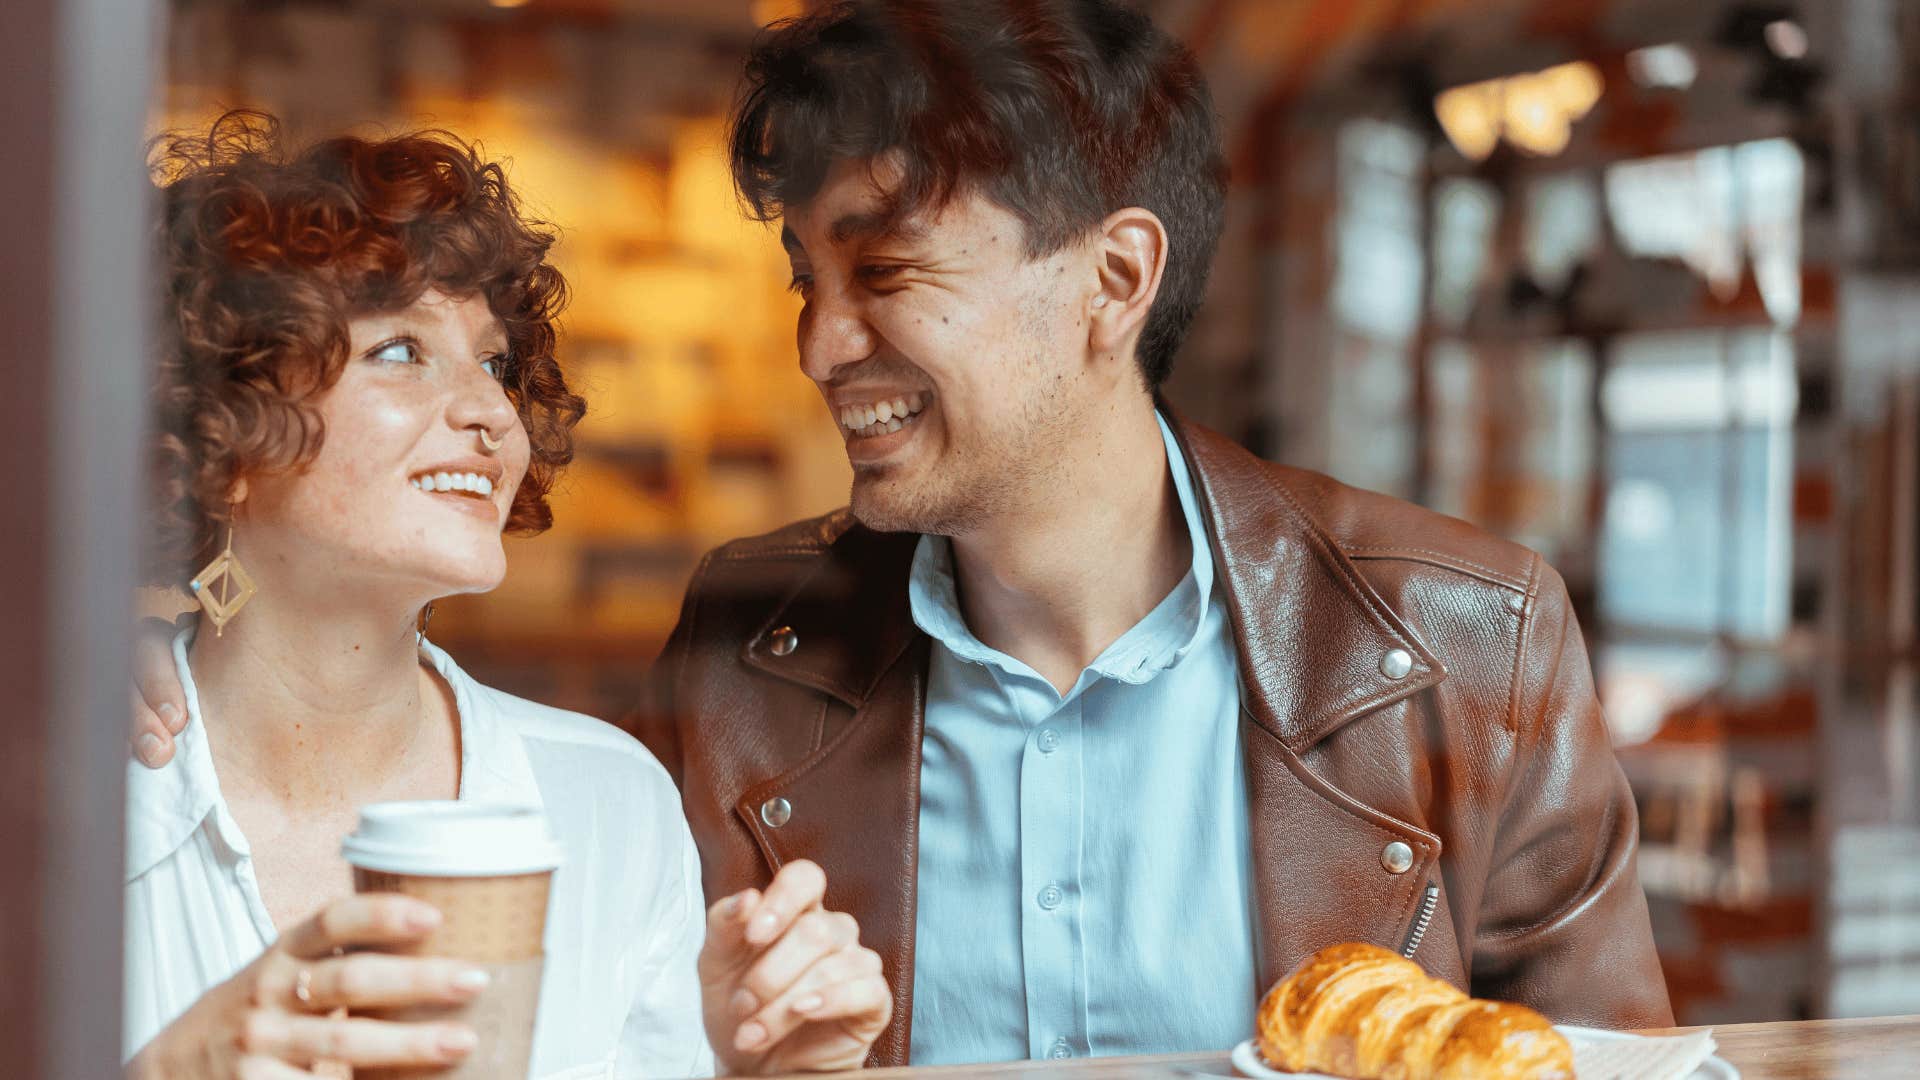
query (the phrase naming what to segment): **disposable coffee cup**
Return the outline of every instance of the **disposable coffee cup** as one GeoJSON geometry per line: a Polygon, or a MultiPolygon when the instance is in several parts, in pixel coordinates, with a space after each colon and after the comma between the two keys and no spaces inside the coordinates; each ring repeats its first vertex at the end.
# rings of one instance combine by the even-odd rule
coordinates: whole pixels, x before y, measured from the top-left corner
{"type": "Polygon", "coordinates": [[[404,894],[437,907],[443,920],[433,933],[412,947],[386,951],[457,959],[488,971],[492,981],[471,1003],[457,1007],[429,1006],[357,1011],[356,1015],[399,1021],[462,1021],[477,1031],[478,1047],[453,1069],[356,1069],[359,1080],[398,1080],[420,1076],[464,1080],[521,1080],[528,1074],[544,959],[543,943],[552,875],[562,855],[539,808],[460,801],[416,801],[371,804],[361,810],[356,830],[342,841],[342,855],[354,869],[356,891],[404,894]]]}

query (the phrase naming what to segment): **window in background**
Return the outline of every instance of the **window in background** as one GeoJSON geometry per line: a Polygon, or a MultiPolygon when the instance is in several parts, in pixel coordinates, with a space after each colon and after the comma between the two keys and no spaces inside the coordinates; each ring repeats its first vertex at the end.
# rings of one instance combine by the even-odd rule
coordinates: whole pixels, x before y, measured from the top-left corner
{"type": "Polygon", "coordinates": [[[1411,494],[1416,447],[1413,431],[1411,348],[1420,323],[1424,272],[1422,244],[1422,173],[1425,148],[1420,136],[1409,128],[1369,119],[1348,123],[1340,135],[1338,159],[1340,202],[1335,223],[1335,274],[1333,288],[1335,378],[1329,384],[1328,416],[1335,418],[1328,433],[1330,471],[1347,483],[1400,495],[1411,494]]]}
{"type": "Polygon", "coordinates": [[[1599,197],[1594,180],[1587,173],[1577,172],[1543,177],[1526,186],[1525,263],[1534,282],[1545,292],[1557,296],[1568,288],[1577,266],[1589,257],[1599,243],[1601,224],[1599,197]]]}
{"type": "Polygon", "coordinates": [[[1609,435],[1607,446],[1608,497],[1599,553],[1599,610],[1609,625],[1629,630],[1724,636],[1753,642],[1776,641],[1787,629],[1791,581],[1790,536],[1792,425],[1798,399],[1791,340],[1781,331],[1753,329],[1631,336],[1614,343],[1615,359],[1600,390],[1609,435]]]}
{"type": "Polygon", "coordinates": [[[1469,178],[1450,178],[1437,183],[1433,203],[1431,315],[1440,330],[1457,332],[1464,326],[1471,311],[1477,284],[1485,266],[1500,212],[1500,196],[1492,184],[1469,178]]]}
{"type": "Polygon", "coordinates": [[[1421,176],[1424,148],[1418,136],[1406,127],[1368,120],[1349,123],[1341,134],[1339,163],[1341,200],[1335,227],[1337,237],[1333,308],[1341,327],[1384,342],[1406,343],[1418,328],[1423,277],[1421,176]]]}
{"type": "Polygon", "coordinates": [[[1737,285],[1742,263],[1731,149],[1713,148],[1696,152],[1619,163],[1606,170],[1605,192],[1608,213],[1622,247],[1633,256],[1678,258],[1688,264],[1721,295],[1730,294],[1737,285]]]}
{"type": "Polygon", "coordinates": [[[1738,291],[1744,270],[1750,268],[1771,320],[1783,326],[1797,322],[1800,309],[1801,242],[1805,172],[1804,155],[1789,139],[1774,139],[1614,165],[1606,173],[1606,205],[1624,249],[1637,256],[1678,258],[1694,268],[1721,298],[1738,291]]]}

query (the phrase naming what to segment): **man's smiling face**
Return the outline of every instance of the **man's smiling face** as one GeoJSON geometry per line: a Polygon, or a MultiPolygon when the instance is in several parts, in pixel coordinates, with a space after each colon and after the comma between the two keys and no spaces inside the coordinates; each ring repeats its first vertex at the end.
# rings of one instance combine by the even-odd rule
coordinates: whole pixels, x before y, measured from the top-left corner
{"type": "Polygon", "coordinates": [[[958,535],[979,527],[999,512],[1043,498],[1091,403],[1082,392],[1087,374],[1087,304],[1098,285],[1083,243],[1029,260],[1020,218],[976,193],[964,189],[936,211],[913,215],[892,229],[884,229],[888,170],[860,160],[837,163],[815,196],[787,213],[782,234],[793,268],[795,288],[806,301],[797,325],[801,368],[817,384],[844,438],[854,475],[851,500],[854,516],[873,529],[958,535]]]}

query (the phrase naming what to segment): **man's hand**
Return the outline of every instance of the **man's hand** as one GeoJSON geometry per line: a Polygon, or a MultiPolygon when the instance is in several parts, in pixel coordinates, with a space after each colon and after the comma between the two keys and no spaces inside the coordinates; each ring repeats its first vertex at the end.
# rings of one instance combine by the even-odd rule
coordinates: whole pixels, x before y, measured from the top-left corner
{"type": "Polygon", "coordinates": [[[155,618],[142,619],[134,633],[132,652],[133,689],[129,750],[135,758],[150,768],[160,768],[171,760],[175,751],[174,737],[184,729],[187,719],[184,690],[173,662],[171,643],[177,629],[175,625],[155,618]]]}
{"type": "Polygon", "coordinates": [[[891,1019],[892,995],[883,977],[880,956],[858,943],[859,926],[851,916],[822,908],[826,877],[816,864],[802,860],[784,866],[763,894],[751,889],[720,900],[709,909],[707,939],[699,961],[706,1029],[724,1072],[768,1074],[856,1068],[891,1019]]]}

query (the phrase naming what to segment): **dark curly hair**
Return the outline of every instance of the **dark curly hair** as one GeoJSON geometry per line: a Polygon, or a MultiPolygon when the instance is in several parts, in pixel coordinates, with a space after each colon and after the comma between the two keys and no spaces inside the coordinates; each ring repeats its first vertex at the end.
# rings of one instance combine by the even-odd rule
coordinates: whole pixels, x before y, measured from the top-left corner
{"type": "Polygon", "coordinates": [[[557,318],[567,300],[567,284],[546,258],[555,238],[550,226],[524,216],[500,166],[450,132],[422,131],[385,139],[331,138],[293,155],[284,151],[277,121],[263,113],[241,110],[224,114],[204,133],[163,135],[150,149],[149,166],[158,188],[159,364],[154,391],[157,431],[152,464],[156,523],[146,573],[151,584],[176,584],[214,554],[229,512],[227,498],[236,480],[250,474],[299,468],[317,455],[326,432],[311,399],[337,382],[348,359],[350,318],[407,307],[431,288],[454,297],[483,296],[505,327],[510,350],[501,379],[531,439],[531,462],[507,517],[506,530],[523,536],[541,532],[553,522],[546,495],[572,455],[572,429],[584,414],[584,401],[569,390],[554,356],[557,318]]]}
{"type": "Polygon", "coordinates": [[[729,165],[749,214],[766,222],[813,198],[834,164],[896,154],[904,175],[890,195],[893,220],[940,205],[964,190],[976,190],[1022,219],[1029,258],[1056,252],[1121,207],[1141,206],[1161,218],[1171,243],[1161,288],[1143,329],[1136,359],[1149,389],[1163,384],[1200,305],[1223,219],[1227,171],[1210,94],[1193,54],[1144,15],[1115,0],[838,0],[765,30],[746,61],[744,88],[731,116],[729,165]]]}

